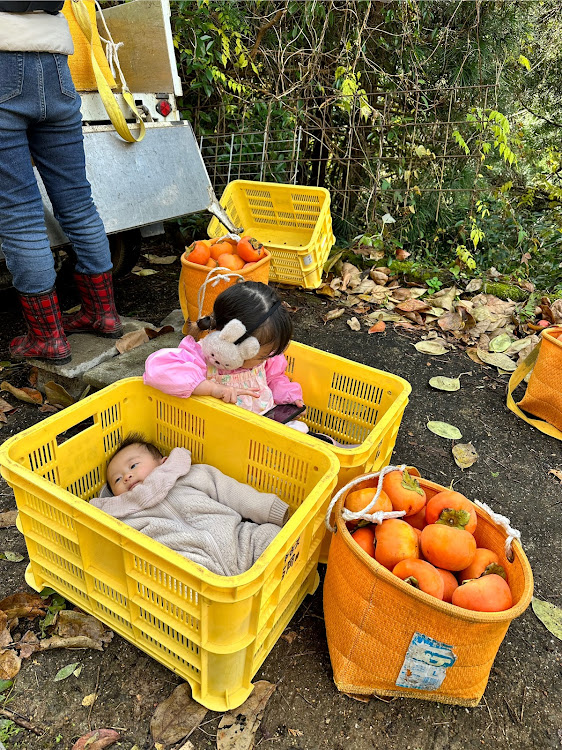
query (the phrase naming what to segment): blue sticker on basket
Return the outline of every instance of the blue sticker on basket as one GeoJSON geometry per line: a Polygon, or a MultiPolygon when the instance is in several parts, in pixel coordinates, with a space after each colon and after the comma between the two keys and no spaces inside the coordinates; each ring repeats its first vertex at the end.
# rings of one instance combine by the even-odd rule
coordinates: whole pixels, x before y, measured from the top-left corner
{"type": "Polygon", "coordinates": [[[439,689],[445,678],[447,668],[453,665],[457,658],[450,645],[440,642],[420,633],[416,632],[412,638],[401,669],[395,684],[400,687],[431,691],[439,689]]]}

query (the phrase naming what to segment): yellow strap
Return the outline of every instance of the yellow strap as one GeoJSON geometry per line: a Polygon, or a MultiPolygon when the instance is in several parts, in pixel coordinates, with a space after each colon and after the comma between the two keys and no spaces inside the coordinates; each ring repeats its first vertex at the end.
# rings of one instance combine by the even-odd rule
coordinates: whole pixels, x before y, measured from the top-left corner
{"type": "Polygon", "coordinates": [[[518,366],[510,378],[508,387],[507,404],[508,408],[519,417],[539,430],[544,433],[559,440],[562,440],[562,432],[552,425],[545,421],[529,417],[518,407],[513,398],[513,392],[517,387],[532,370],[538,357],[542,340],[518,366]]]}
{"type": "Polygon", "coordinates": [[[131,92],[123,86],[121,93],[139,123],[140,128],[137,138],[133,135],[125,118],[107,82],[95,57],[92,41],[93,37],[93,32],[88,11],[82,0],[72,0],[71,5],[74,16],[87,41],[90,50],[92,65],[99,93],[107,113],[118,134],[125,140],[132,143],[141,141],[145,135],[145,125],[137,109],[131,92]]]}

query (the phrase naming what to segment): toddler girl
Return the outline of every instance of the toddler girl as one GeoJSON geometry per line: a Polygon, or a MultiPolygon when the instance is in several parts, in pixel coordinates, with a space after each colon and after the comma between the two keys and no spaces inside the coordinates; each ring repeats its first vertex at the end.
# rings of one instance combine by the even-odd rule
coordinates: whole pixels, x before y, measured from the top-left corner
{"type": "Polygon", "coordinates": [[[265,284],[249,281],[231,286],[219,295],[215,302],[212,315],[197,321],[198,329],[214,331],[199,343],[187,335],[177,348],[164,348],[147,357],[145,365],[144,382],[166,393],[186,398],[192,395],[209,395],[240,406],[257,414],[263,414],[277,404],[292,403],[302,406],[302,389],[298,383],[291,382],[285,374],[287,362],[283,353],[290,341],[293,331],[292,320],[274,291],[265,284]]]}

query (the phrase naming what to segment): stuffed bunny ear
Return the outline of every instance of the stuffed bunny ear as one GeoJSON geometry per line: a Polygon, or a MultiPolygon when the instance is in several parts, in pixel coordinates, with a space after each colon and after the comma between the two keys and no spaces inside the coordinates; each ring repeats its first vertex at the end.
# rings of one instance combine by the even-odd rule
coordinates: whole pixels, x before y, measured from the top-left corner
{"type": "Polygon", "coordinates": [[[246,328],[240,320],[236,319],[233,319],[228,322],[220,332],[219,335],[222,340],[233,343],[246,333],[246,328]]]}
{"type": "Polygon", "coordinates": [[[250,359],[256,356],[260,350],[261,346],[257,339],[252,336],[239,343],[238,348],[244,360],[250,359]]]}

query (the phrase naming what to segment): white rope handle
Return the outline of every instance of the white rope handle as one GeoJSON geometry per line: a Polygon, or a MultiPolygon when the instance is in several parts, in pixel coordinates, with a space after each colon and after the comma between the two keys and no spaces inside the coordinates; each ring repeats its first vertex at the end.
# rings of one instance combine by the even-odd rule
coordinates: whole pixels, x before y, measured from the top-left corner
{"type": "Polygon", "coordinates": [[[116,68],[121,84],[122,90],[129,91],[127,84],[118,59],[118,52],[119,48],[124,46],[124,42],[115,43],[110,32],[105,20],[102,8],[97,0],[95,0],[95,4],[101,18],[108,38],[105,38],[100,35],[100,39],[106,44],[105,53],[111,72],[114,78],[116,77],[116,68]]]}
{"type": "Polygon", "coordinates": [[[229,239],[238,242],[241,240],[241,236],[235,233],[226,233],[228,234],[224,235],[219,238],[217,238],[215,244],[217,244],[221,242],[229,239]]]}
{"type": "Polygon", "coordinates": [[[219,266],[210,270],[207,275],[205,280],[198,290],[198,314],[197,319],[198,321],[201,317],[206,288],[209,284],[214,287],[222,280],[229,281],[234,278],[237,277],[243,280],[245,279],[242,275],[227,268],[219,266]],[[218,273],[222,271],[226,273],[218,273]],[[216,273],[216,277],[212,275],[216,273]]]}
{"type": "Polygon", "coordinates": [[[371,515],[369,512],[376,504],[382,490],[383,482],[383,477],[390,472],[398,470],[402,471],[406,468],[405,464],[398,466],[386,466],[378,472],[358,477],[352,480],[338,491],[332,499],[328,508],[325,520],[325,524],[328,530],[335,534],[335,527],[330,526],[330,516],[335,505],[344,493],[354,486],[373,478],[378,478],[377,489],[370,503],[363,509],[357,512],[353,512],[345,508],[342,509],[341,517],[345,521],[350,521],[364,519],[372,523],[381,524],[385,520],[395,518],[399,518],[405,515],[406,511],[377,511],[371,515]]]}
{"type": "Polygon", "coordinates": [[[514,557],[512,549],[512,543],[514,539],[521,543],[521,532],[512,527],[510,519],[505,516],[495,512],[486,504],[478,500],[473,502],[490,516],[491,520],[503,529],[507,535],[505,542],[505,553],[509,562],[513,561],[514,557]]]}

